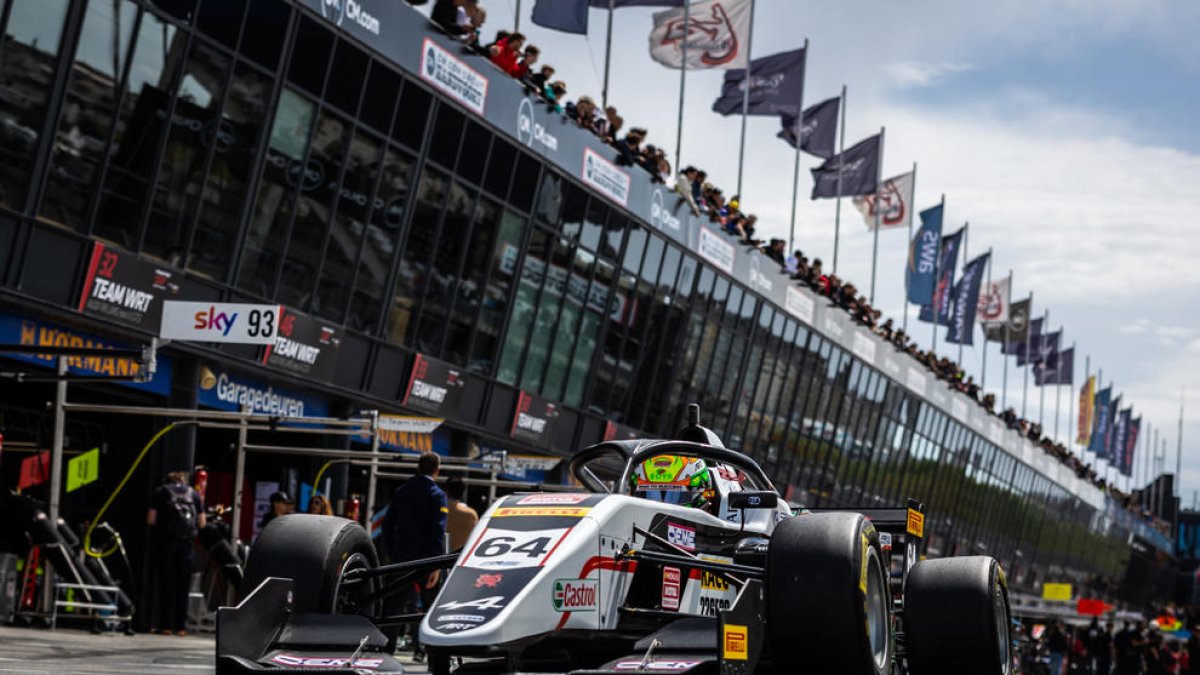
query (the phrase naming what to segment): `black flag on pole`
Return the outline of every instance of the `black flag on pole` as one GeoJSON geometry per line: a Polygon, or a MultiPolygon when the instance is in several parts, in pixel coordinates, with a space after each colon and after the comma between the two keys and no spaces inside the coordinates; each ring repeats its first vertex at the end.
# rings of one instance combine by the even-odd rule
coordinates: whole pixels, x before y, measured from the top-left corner
{"type": "Polygon", "coordinates": [[[1039,362],[1035,362],[1033,366],[1036,386],[1057,385],[1073,385],[1073,369],[1074,347],[1060,352],[1056,351],[1046,356],[1039,362]]]}
{"type": "MultiPolygon", "coordinates": [[[[801,130],[801,144],[800,149],[812,155],[826,159],[832,157],[836,152],[837,128],[841,98],[835,97],[811,106],[803,112],[801,130]]],[[[794,148],[796,141],[796,117],[793,113],[783,112],[780,117],[782,128],[777,137],[782,139],[794,148]]]]}
{"type": "Polygon", "coordinates": [[[840,196],[852,196],[874,194],[878,186],[878,169],[881,135],[877,134],[856,144],[841,154],[830,157],[821,166],[811,170],[814,180],[812,199],[837,197],[839,169],[842,177],[840,196]]]}
{"type": "Polygon", "coordinates": [[[974,322],[977,310],[979,293],[990,256],[990,251],[974,259],[965,265],[958,283],[954,289],[952,297],[954,305],[946,338],[949,343],[973,345],[974,322]]]}
{"type": "MultiPolygon", "coordinates": [[[[749,115],[774,115],[798,110],[802,104],[802,99],[805,69],[805,49],[784,52],[755,59],[750,63],[748,106],[745,111],[749,115]]],[[[713,104],[713,111],[725,115],[741,113],[747,80],[747,69],[735,69],[726,71],[720,97],[713,104]]]]}

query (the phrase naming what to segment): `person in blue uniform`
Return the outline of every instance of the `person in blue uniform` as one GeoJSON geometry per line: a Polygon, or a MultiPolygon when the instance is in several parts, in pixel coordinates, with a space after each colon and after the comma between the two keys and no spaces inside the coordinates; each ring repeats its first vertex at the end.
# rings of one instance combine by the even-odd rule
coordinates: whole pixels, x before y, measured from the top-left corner
{"type": "MultiPolygon", "coordinates": [[[[440,457],[428,451],[418,458],[417,474],[400,485],[394,492],[385,518],[383,535],[388,553],[392,562],[405,562],[444,554],[447,548],[445,540],[448,506],[446,494],[436,483],[440,467],[440,457]]],[[[414,589],[398,594],[397,603],[403,612],[413,611],[418,597],[427,612],[436,595],[441,574],[440,570],[433,570],[422,584],[414,584],[414,589]]],[[[424,655],[419,643],[418,631],[413,630],[414,658],[421,660],[424,655]]]]}

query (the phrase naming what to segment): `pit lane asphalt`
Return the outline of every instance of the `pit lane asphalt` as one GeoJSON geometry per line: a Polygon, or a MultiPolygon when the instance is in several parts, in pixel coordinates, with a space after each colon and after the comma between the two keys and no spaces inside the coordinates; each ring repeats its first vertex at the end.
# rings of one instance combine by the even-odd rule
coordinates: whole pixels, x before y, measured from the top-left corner
{"type": "MultiPolygon", "coordinates": [[[[181,637],[142,634],[127,636],[120,633],[94,635],[87,631],[61,627],[53,631],[38,627],[30,628],[0,626],[0,674],[20,673],[113,674],[143,675],[169,672],[190,675],[206,675],[215,673],[215,645],[213,636],[204,634],[181,637]]],[[[424,664],[414,664],[408,651],[397,654],[408,673],[427,673],[424,664]]]]}

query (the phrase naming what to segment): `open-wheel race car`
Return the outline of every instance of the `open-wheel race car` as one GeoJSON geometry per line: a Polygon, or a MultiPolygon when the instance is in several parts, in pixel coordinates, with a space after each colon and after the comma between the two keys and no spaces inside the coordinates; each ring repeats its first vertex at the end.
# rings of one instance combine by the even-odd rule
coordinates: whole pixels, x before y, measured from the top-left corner
{"type": "Polygon", "coordinates": [[[846,511],[792,511],[754,460],[724,447],[714,433],[699,425],[697,408],[691,407],[688,426],[673,439],[606,442],[583,449],[571,461],[571,471],[586,492],[515,494],[496,501],[481,519],[461,552],[419,561],[382,565],[366,532],[356,523],[332,517],[298,515],[279,517],[266,527],[249,556],[245,597],[238,606],[220,609],[217,624],[218,673],[267,671],[404,672],[391,653],[398,627],[416,621],[434,674],[515,672],[612,673],[631,671],[698,673],[793,673],[871,675],[1006,674],[1011,672],[1008,598],[1004,573],[990,556],[917,560],[924,527],[923,506],[911,500],[905,508],[846,511]],[[387,613],[388,600],[438,568],[450,569],[434,601],[420,614],[387,613]]]}

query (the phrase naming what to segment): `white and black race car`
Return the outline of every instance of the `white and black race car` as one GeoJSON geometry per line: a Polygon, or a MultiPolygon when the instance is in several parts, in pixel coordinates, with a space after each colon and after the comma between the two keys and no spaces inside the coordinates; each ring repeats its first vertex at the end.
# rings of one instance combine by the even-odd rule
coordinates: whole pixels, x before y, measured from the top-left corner
{"type": "Polygon", "coordinates": [[[421,561],[381,566],[367,533],[356,523],[331,517],[296,515],[277,518],[263,531],[250,556],[246,573],[248,593],[240,605],[218,611],[217,642],[218,672],[299,671],[403,673],[391,652],[397,627],[417,621],[433,673],[555,672],[584,674],[634,671],[704,673],[792,673],[869,675],[1006,674],[1012,672],[1009,608],[1004,572],[990,556],[917,561],[924,524],[923,506],[911,500],[906,508],[793,513],[754,460],[723,446],[692,409],[689,424],[675,439],[600,443],[577,453],[571,471],[586,492],[517,494],[497,501],[483,516],[461,552],[421,561]],[[661,458],[703,462],[709,478],[701,505],[644,493],[633,473],[661,458]],[[386,601],[438,567],[450,570],[438,594],[422,614],[388,614],[386,601]]]}

